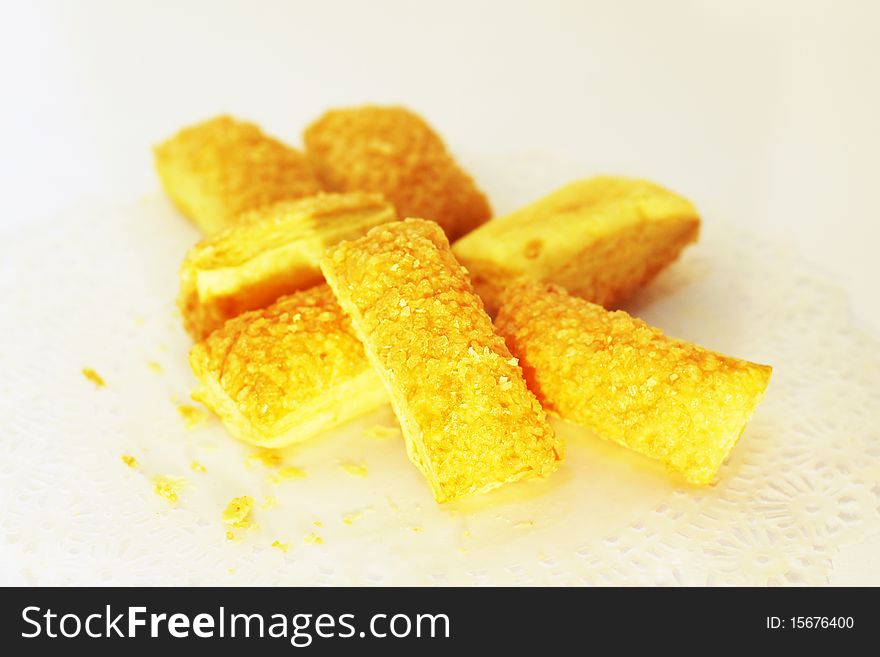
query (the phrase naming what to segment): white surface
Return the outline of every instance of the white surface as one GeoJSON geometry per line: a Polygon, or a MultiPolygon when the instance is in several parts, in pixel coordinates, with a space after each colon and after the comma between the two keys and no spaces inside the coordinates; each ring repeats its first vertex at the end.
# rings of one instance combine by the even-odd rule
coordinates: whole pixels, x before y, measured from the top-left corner
{"type": "MultiPolygon", "coordinates": [[[[775,245],[789,244],[826,279],[842,284],[858,317],[880,329],[875,287],[880,271],[874,251],[880,235],[874,189],[880,140],[875,118],[880,115],[880,5],[872,2],[548,2],[340,3],[82,2],[6,4],[0,22],[0,69],[5,88],[0,132],[5,154],[0,160],[3,195],[0,228],[26,227],[41,219],[69,219],[71,204],[87,208],[157,192],[149,147],[186,123],[225,111],[258,121],[276,135],[295,143],[303,126],[329,106],[370,101],[405,103],[426,114],[485,187],[501,212],[544,192],[517,181],[496,166],[507,155],[551,153],[575,162],[577,173],[616,172],[651,177],[692,198],[711,221],[737,224],[775,245]]],[[[833,581],[879,581],[880,540],[837,553],[833,581]]],[[[550,178],[548,187],[567,180],[550,178]]],[[[816,306],[818,316],[832,311],[816,306]]]]}
{"type": "MultiPolygon", "coordinates": [[[[630,309],[671,334],[775,366],[769,392],[713,488],[688,488],[647,460],[569,425],[554,425],[568,445],[566,462],[551,478],[440,506],[433,502],[427,485],[405,456],[399,435],[371,440],[363,430],[376,424],[395,425],[388,408],[284,452],[284,462],[305,469],[305,479],[272,483],[270,469],[246,463],[250,449],[231,440],[217,421],[187,431],[174,407],[195,385],[185,359],[190,344],[174,311],[177,263],[196,232],[159,196],[141,201],[68,213],[50,235],[34,229],[4,245],[1,257],[11,266],[0,279],[0,294],[9,309],[0,319],[4,376],[0,381],[0,417],[9,418],[0,437],[0,542],[12,545],[11,574],[29,583],[218,584],[822,584],[850,572],[837,565],[867,533],[880,531],[880,397],[880,344],[851,320],[844,292],[792,257],[787,247],[736,229],[710,214],[702,242],[629,304],[630,309]],[[257,499],[254,519],[260,526],[228,542],[220,515],[229,500],[244,493],[257,499]],[[153,494],[151,476],[186,477],[188,483],[173,506],[153,494]],[[88,364],[107,379],[106,389],[96,389],[78,371],[88,364]],[[367,477],[349,475],[343,463],[364,463],[367,477]],[[42,294],[34,296],[13,273],[21,270],[42,294]],[[136,455],[141,465],[133,470],[122,465],[121,454],[136,455]],[[303,542],[310,531],[324,538],[321,546],[303,542]],[[190,472],[193,458],[206,465],[207,474],[190,472]],[[291,545],[285,554],[270,546],[275,539],[291,545]],[[277,501],[272,509],[259,504],[269,495],[277,501]],[[150,360],[161,363],[161,374],[147,367],[150,360]]],[[[578,166],[532,156],[473,158],[505,201],[539,193],[557,176],[573,176],[578,166]]],[[[878,583],[870,561],[861,560],[855,581],[878,583]]]]}

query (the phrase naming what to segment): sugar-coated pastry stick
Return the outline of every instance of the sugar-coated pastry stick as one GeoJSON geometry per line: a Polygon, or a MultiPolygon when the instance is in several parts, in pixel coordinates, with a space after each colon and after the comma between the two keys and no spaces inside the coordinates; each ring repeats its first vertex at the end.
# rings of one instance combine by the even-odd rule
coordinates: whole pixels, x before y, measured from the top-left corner
{"type": "Polygon", "coordinates": [[[448,151],[443,141],[421,117],[401,107],[364,107],[330,110],[308,127],[303,136],[307,152],[322,183],[329,189],[337,191],[362,190],[380,192],[396,206],[400,217],[423,217],[437,222],[442,226],[450,240],[454,240],[488,220],[491,215],[489,204],[470,176],[460,168],[448,151]]]}
{"type": "Polygon", "coordinates": [[[626,299],[677,258],[684,247],[698,238],[700,219],[693,205],[684,198],[648,181],[616,177],[596,177],[572,183],[509,215],[489,222],[456,243],[452,250],[470,272],[476,289],[491,313],[496,312],[501,291],[506,283],[520,276],[560,285],[573,294],[607,307],[612,307],[626,299]]]}
{"type": "Polygon", "coordinates": [[[175,205],[206,234],[214,234],[234,222],[242,212],[264,206],[280,200],[293,199],[318,193],[321,188],[305,155],[266,135],[254,124],[240,121],[228,116],[221,116],[184,129],[155,148],[155,164],[162,184],[175,205]]]}
{"type": "Polygon", "coordinates": [[[621,311],[612,312],[566,293],[561,287],[522,280],[506,287],[496,325],[519,360],[530,386],[549,412],[661,462],[694,484],[709,484],[740,436],[758,404],[762,401],[771,373],[770,367],[728,357],[686,342],[665,337],[662,332],[621,311]]]}
{"type": "Polygon", "coordinates": [[[219,417],[231,434],[241,440],[264,447],[278,448],[304,440],[386,403],[387,395],[368,362],[361,344],[352,332],[349,321],[325,284],[281,298],[268,308],[247,312],[231,320],[190,351],[190,365],[202,385],[193,397],[209,406],[219,417]]]}
{"type": "Polygon", "coordinates": [[[352,193],[348,194],[321,194],[292,201],[280,201],[264,208],[245,212],[235,224],[204,240],[190,250],[181,268],[181,286],[178,302],[186,328],[196,340],[204,339],[228,319],[248,310],[266,307],[282,295],[313,286],[323,281],[319,264],[326,248],[343,239],[353,239],[366,233],[368,229],[395,220],[395,209],[378,194],[352,193]]]}
{"type": "Polygon", "coordinates": [[[368,357],[387,390],[402,429],[410,459],[425,475],[439,503],[522,479],[546,475],[557,468],[564,452],[535,396],[528,389],[517,364],[474,293],[464,268],[455,260],[442,229],[435,223],[414,218],[373,229],[363,238],[332,247],[322,263],[323,273],[364,344],[368,357]]]}

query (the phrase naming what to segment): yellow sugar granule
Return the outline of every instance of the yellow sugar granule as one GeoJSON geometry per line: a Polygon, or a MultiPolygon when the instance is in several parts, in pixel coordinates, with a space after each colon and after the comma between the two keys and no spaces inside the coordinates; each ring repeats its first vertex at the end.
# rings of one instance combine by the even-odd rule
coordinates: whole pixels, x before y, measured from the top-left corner
{"type": "Polygon", "coordinates": [[[282,552],[287,552],[290,547],[289,543],[282,542],[278,540],[274,540],[270,547],[276,548],[282,552]]]}
{"type": "Polygon", "coordinates": [[[207,418],[207,413],[203,410],[191,404],[181,404],[177,406],[178,414],[182,417],[188,429],[192,429],[203,423],[207,418]]]}
{"type": "Polygon", "coordinates": [[[254,504],[253,498],[249,496],[241,496],[232,499],[227,506],[222,515],[223,522],[232,527],[245,529],[251,527],[253,520],[251,514],[254,504]]]}
{"type": "Polygon", "coordinates": [[[139,464],[138,460],[133,456],[125,454],[120,457],[123,463],[130,468],[137,468],[139,464]]]}
{"type": "Polygon", "coordinates": [[[82,369],[82,373],[85,378],[90,381],[96,385],[96,387],[101,388],[106,386],[106,381],[93,369],[87,367],[82,369]]]}
{"type": "Polygon", "coordinates": [[[202,463],[197,460],[193,460],[190,464],[190,468],[193,472],[200,473],[207,473],[207,469],[202,463]]]}
{"type": "Polygon", "coordinates": [[[318,535],[312,532],[304,536],[304,543],[311,545],[320,545],[324,543],[323,539],[318,535]]]}
{"type": "Polygon", "coordinates": [[[348,461],[340,463],[340,467],[353,476],[364,477],[368,477],[368,469],[364,461],[357,463],[348,461]]]}
{"type": "Polygon", "coordinates": [[[178,501],[180,491],[187,485],[187,480],[183,478],[163,475],[155,475],[152,479],[155,494],[173,503],[178,501]]]}

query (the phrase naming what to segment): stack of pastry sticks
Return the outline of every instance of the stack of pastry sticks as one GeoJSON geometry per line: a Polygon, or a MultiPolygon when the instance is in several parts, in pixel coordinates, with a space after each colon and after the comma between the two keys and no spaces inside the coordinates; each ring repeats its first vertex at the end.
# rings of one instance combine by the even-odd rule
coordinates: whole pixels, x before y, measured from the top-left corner
{"type": "Polygon", "coordinates": [[[169,197],[207,236],[189,252],[182,266],[179,302],[186,328],[196,341],[189,360],[201,386],[194,396],[212,409],[235,438],[264,447],[281,447],[310,438],[390,401],[399,420],[410,460],[423,473],[438,503],[524,479],[550,475],[564,459],[564,447],[547,420],[549,414],[591,429],[594,433],[660,461],[692,484],[710,484],[764,395],[771,368],[732,358],[666,336],[615,307],[669,265],[699,235],[700,217],[688,200],[648,181],[602,176],[575,182],[509,215],[493,219],[486,197],[455,161],[440,137],[422,118],[404,108],[371,106],[329,111],[304,131],[305,154],[263,134],[257,126],[224,117],[189,127],[156,148],[156,166],[169,197]]]}

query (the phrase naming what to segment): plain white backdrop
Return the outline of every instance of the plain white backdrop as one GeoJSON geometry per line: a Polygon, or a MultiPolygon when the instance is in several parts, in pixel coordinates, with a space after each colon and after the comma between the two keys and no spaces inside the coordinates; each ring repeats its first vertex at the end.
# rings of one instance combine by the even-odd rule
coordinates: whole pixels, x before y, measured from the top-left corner
{"type": "MultiPolygon", "coordinates": [[[[880,3],[869,0],[700,2],[696,1],[400,1],[121,1],[3,2],[0,19],[0,77],[2,84],[0,232],[49,220],[69,206],[129,199],[159,191],[149,148],[182,126],[225,111],[256,121],[277,136],[296,144],[303,126],[330,106],[369,102],[405,104],[423,113],[457,152],[519,154],[549,151],[582,164],[585,176],[608,171],[655,179],[694,200],[707,213],[789,244],[849,291],[855,313],[880,330],[878,300],[880,224],[877,189],[880,167],[880,3]]],[[[853,554],[849,568],[837,569],[842,582],[859,581],[859,557],[853,554]]]]}
{"type": "Polygon", "coordinates": [[[156,191],[149,147],[184,124],[226,111],[258,121],[276,135],[297,143],[302,127],[329,106],[373,101],[406,103],[425,114],[455,149],[480,153],[550,151],[582,162],[585,175],[603,171],[651,177],[694,199],[700,207],[789,242],[849,289],[857,312],[880,328],[875,289],[880,273],[876,250],[880,235],[876,187],[880,168],[880,4],[871,0],[698,2],[599,1],[289,2],[169,1],[131,2],[80,0],[65,2],[5,2],[0,23],[0,68],[3,84],[0,226],[27,224],[85,200],[105,202],[156,191]]]}

